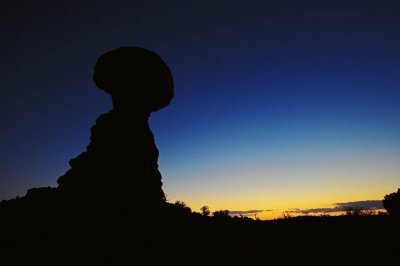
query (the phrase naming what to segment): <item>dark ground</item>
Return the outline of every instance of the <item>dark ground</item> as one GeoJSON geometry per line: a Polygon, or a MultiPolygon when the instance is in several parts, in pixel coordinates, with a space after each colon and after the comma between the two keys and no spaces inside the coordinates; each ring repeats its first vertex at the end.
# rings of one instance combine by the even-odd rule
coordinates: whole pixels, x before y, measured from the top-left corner
{"type": "Polygon", "coordinates": [[[154,265],[158,264],[175,265],[395,265],[400,261],[400,218],[384,215],[313,217],[301,217],[268,221],[253,220],[248,218],[212,217],[204,217],[199,214],[177,209],[171,205],[155,219],[144,217],[140,219],[124,216],[124,219],[117,215],[102,214],[93,219],[83,213],[79,216],[68,217],[64,214],[32,212],[27,211],[15,213],[9,210],[0,212],[1,223],[0,254],[0,266],[14,265],[154,265]]]}

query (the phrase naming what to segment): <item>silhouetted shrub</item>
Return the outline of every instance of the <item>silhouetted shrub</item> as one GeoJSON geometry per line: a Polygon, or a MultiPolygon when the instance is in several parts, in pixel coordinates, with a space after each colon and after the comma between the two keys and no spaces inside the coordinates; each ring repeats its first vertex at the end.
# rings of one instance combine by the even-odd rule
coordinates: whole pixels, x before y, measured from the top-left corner
{"type": "Polygon", "coordinates": [[[282,214],[281,218],[284,219],[288,219],[293,218],[293,214],[292,216],[291,212],[287,211],[284,211],[282,214]]]}
{"type": "Polygon", "coordinates": [[[181,201],[180,202],[179,200],[175,202],[174,205],[177,211],[180,212],[190,214],[192,212],[191,208],[187,206],[185,202],[181,201]]]}
{"type": "Polygon", "coordinates": [[[348,216],[362,216],[375,215],[376,213],[376,211],[368,209],[365,209],[361,207],[348,207],[346,208],[345,209],[345,215],[348,216]]]}
{"type": "Polygon", "coordinates": [[[209,216],[210,212],[210,210],[208,206],[206,205],[205,205],[200,208],[200,209],[203,216],[209,216]]]}
{"type": "Polygon", "coordinates": [[[383,205],[386,210],[388,214],[393,215],[400,215],[400,187],[397,192],[395,192],[385,195],[384,199],[383,200],[383,205]]]}
{"type": "Polygon", "coordinates": [[[219,210],[214,212],[213,213],[213,217],[220,218],[230,218],[229,211],[230,210],[219,210]]]}
{"type": "Polygon", "coordinates": [[[348,216],[360,216],[362,213],[363,209],[360,207],[349,207],[345,208],[345,215],[348,216]]]}

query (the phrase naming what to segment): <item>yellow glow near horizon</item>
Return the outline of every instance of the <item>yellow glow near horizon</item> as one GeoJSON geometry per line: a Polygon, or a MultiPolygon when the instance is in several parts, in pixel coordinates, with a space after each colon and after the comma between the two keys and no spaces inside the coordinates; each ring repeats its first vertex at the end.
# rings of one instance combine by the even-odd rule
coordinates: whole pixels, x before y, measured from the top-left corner
{"type": "Polygon", "coordinates": [[[369,155],[353,156],[345,155],[328,158],[305,158],[289,161],[279,161],[264,163],[255,163],[248,165],[239,163],[230,165],[222,164],[217,167],[191,172],[180,172],[170,173],[178,181],[169,183],[168,179],[169,173],[167,172],[164,188],[170,202],[178,200],[184,201],[194,211],[199,211],[201,206],[206,205],[210,207],[211,211],[222,210],[240,211],[255,210],[272,210],[274,211],[260,213],[257,217],[273,217],[280,216],[283,211],[294,208],[305,209],[332,207],[334,203],[338,203],[371,200],[381,200],[387,194],[396,190],[399,185],[400,169],[397,157],[389,157],[379,158],[369,155]],[[191,178],[186,180],[184,176],[190,175],[191,178]],[[291,167],[285,167],[286,163],[291,167]]]}

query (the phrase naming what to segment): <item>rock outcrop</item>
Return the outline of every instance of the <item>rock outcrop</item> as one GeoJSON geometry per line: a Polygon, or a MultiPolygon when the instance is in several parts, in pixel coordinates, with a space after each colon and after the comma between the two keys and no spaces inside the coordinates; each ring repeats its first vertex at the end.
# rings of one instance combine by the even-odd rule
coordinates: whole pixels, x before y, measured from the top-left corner
{"type": "Polygon", "coordinates": [[[106,53],[99,58],[95,66],[93,78],[97,86],[111,95],[113,103],[113,110],[97,118],[96,123],[91,129],[90,143],[86,151],[69,161],[71,167],[65,174],[58,179],[58,189],[62,198],[66,204],[71,204],[75,207],[84,206],[93,209],[99,208],[103,210],[121,208],[125,211],[153,212],[165,202],[165,196],[162,187],[161,175],[158,166],[158,152],[153,135],[149,127],[148,120],[151,113],[167,106],[173,97],[173,82],[171,73],[168,67],[158,55],[146,49],[135,47],[122,47],[106,53]]]}
{"type": "Polygon", "coordinates": [[[5,265],[116,265],[134,264],[145,259],[150,265],[168,253],[165,249],[167,240],[172,238],[181,226],[176,223],[173,205],[167,202],[162,188],[162,180],[158,165],[158,150],[148,123],[151,113],[167,106],[173,97],[173,80],[169,68],[157,54],[146,49],[135,47],[122,47],[102,55],[96,63],[93,78],[97,86],[111,95],[113,103],[112,110],[98,117],[95,124],[91,129],[90,141],[85,152],[70,160],[70,169],[57,179],[58,187],[30,188],[25,196],[0,202],[0,224],[2,239],[0,246],[2,250],[1,262],[5,265]]]}

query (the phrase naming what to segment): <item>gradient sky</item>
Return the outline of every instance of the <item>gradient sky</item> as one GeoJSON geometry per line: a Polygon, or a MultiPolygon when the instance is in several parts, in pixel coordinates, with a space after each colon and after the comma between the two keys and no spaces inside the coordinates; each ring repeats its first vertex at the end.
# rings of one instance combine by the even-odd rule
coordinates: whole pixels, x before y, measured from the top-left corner
{"type": "Polygon", "coordinates": [[[89,142],[90,129],[97,116],[112,109],[110,96],[97,89],[91,79],[94,64],[101,54],[121,46],[141,46],[159,53],[172,70],[175,82],[175,97],[169,107],[152,114],[150,122],[160,153],[159,164],[164,184],[163,188],[169,201],[183,200],[196,212],[203,205],[208,205],[212,211],[226,209],[233,211],[266,210],[277,213],[290,209],[334,208],[339,203],[382,199],[384,195],[396,191],[400,184],[400,15],[400,1],[323,1],[233,1],[15,1],[0,1],[0,184],[0,200],[22,195],[31,187],[56,186],[56,180],[70,168],[67,161],[85,150],[89,142]]]}

